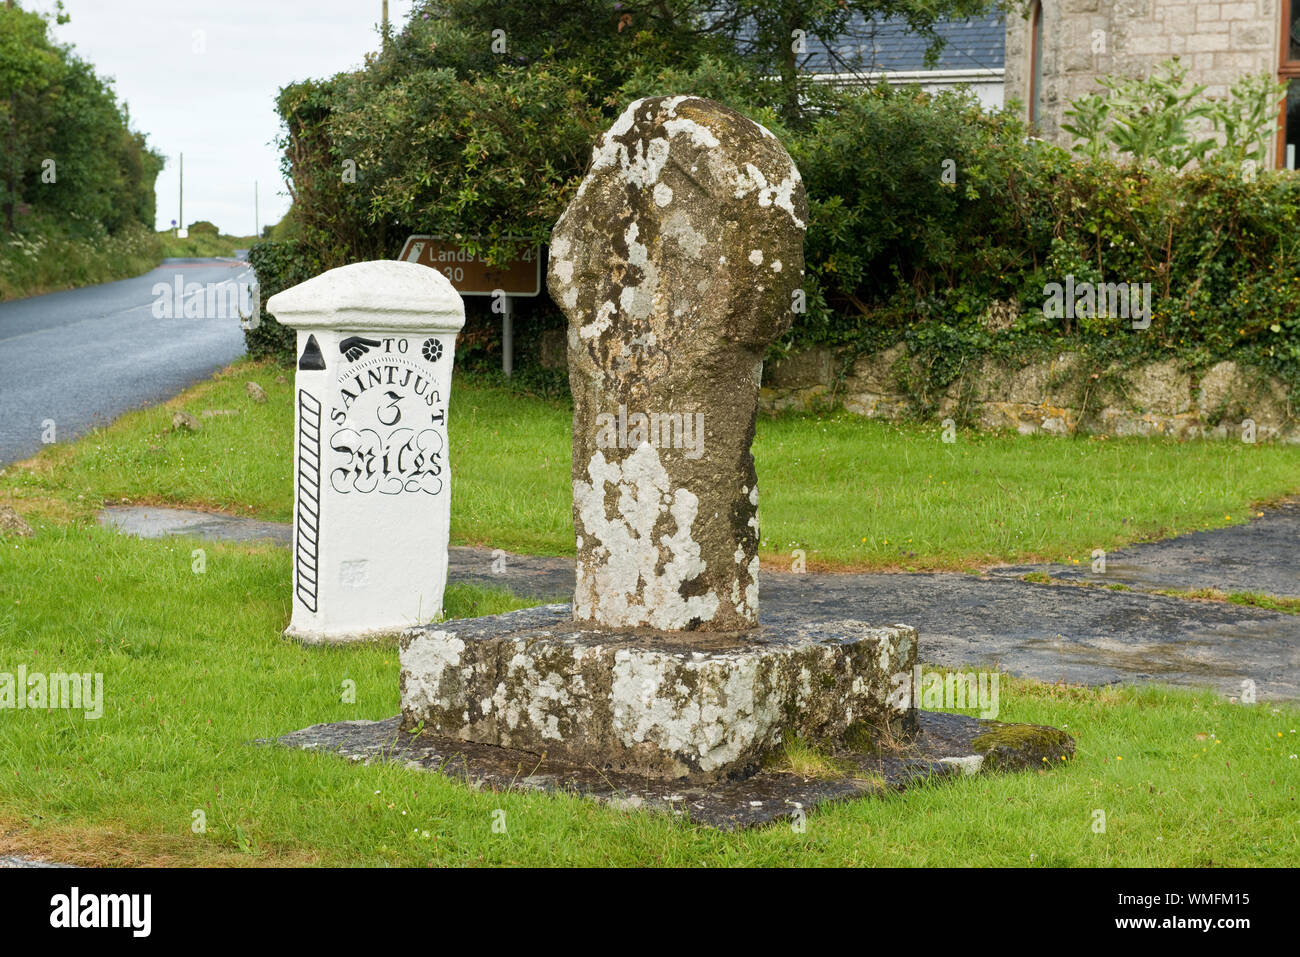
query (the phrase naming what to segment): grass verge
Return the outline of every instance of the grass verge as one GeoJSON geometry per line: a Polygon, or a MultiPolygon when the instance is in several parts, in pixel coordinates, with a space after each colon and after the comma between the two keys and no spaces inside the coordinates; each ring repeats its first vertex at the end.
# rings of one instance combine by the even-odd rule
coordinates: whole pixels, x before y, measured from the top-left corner
{"type": "MultiPolygon", "coordinates": [[[[938,428],[893,425],[842,415],[761,418],[754,447],[761,484],[762,557],[767,567],[790,567],[801,551],[809,569],[973,569],[1001,563],[1087,562],[1092,551],[1247,521],[1257,506],[1300,490],[1300,446],[962,434],[955,444],[944,444],[938,428]]],[[[48,517],[89,519],[104,502],[164,503],[223,510],[275,521],[289,521],[292,507],[292,371],[244,360],[162,406],[133,413],[69,446],[58,446],[0,476],[0,501],[48,517]],[[197,434],[172,430],[171,414],[185,408],[203,424],[197,434]],[[246,380],[261,383],[270,400],[257,405],[243,392],[246,380]]],[[[450,425],[453,473],[452,541],[535,554],[573,555],[570,456],[571,409],[564,402],[519,396],[481,384],[457,383],[452,399],[450,425]]]]}
{"type": "Polygon", "coordinates": [[[28,222],[18,233],[0,236],[0,302],[138,276],[157,266],[163,254],[153,232],[144,226],[133,225],[112,236],[105,234],[102,228],[87,227],[87,234],[67,226],[39,219],[28,222]]]}
{"type": "Polygon", "coordinates": [[[237,250],[250,248],[252,244],[258,241],[258,237],[241,237],[203,232],[192,233],[185,239],[178,238],[173,230],[166,230],[157,233],[157,238],[162,250],[162,256],[169,258],[234,258],[237,250]]]}
{"type": "MultiPolygon", "coordinates": [[[[332,756],[251,744],[317,722],[388,717],[398,711],[398,660],[392,642],[309,650],[279,637],[289,618],[290,555],[271,547],[130,539],[93,526],[93,514],[105,500],[175,502],[283,520],[289,518],[289,373],[243,362],[161,408],[136,412],[72,445],[56,447],[0,476],[0,501],[16,505],[37,527],[32,539],[0,539],[0,672],[90,672],[104,675],[104,714],[95,720],[73,711],[0,709],[0,848],[81,864],[360,865],[669,865],[1294,866],[1300,862],[1300,809],[1297,805],[1300,710],[1289,704],[1240,705],[1203,693],[1154,687],[1086,689],[1004,679],[998,719],[1053,725],[1078,736],[1077,759],[1050,772],[968,778],[816,811],[801,833],[782,825],[734,835],[555,795],[476,791],[440,776],[393,766],[358,767],[332,756]],[[171,409],[187,408],[204,424],[197,434],[171,430],[171,409]],[[243,391],[249,379],[264,385],[270,400],[257,405],[243,391]],[[204,548],[203,573],[196,573],[194,548],[204,548]]],[[[1083,518],[1111,515],[1118,535],[1244,518],[1246,503],[1292,490],[1295,452],[1283,448],[980,438],[952,449],[927,431],[831,418],[763,421],[759,434],[760,471],[765,477],[764,521],[831,557],[897,563],[884,546],[845,549],[839,538],[856,522],[902,522],[891,507],[949,537],[920,553],[926,562],[971,562],[988,553],[1024,561],[1027,547],[1082,553],[1097,543],[1083,518]],[[1119,492],[1164,470],[1180,480],[1125,498],[1119,492]],[[1006,522],[983,535],[968,511],[1006,522]]],[[[568,550],[568,408],[481,388],[464,388],[453,401],[455,538],[535,551],[568,550]]],[[[448,590],[447,610],[454,617],[494,613],[527,604],[507,595],[460,586],[448,590]]],[[[828,773],[820,756],[795,742],[785,755],[792,773],[828,773]]]]}
{"type": "MultiPolygon", "coordinates": [[[[277,549],[129,539],[101,529],[43,524],[32,539],[0,540],[0,670],[101,672],[104,676],[104,715],[95,721],[71,711],[0,710],[0,848],[82,864],[426,865],[767,865],[1293,866],[1300,862],[1300,808],[1297,804],[1300,711],[1290,705],[1234,705],[1207,693],[1144,688],[1077,689],[1005,679],[999,719],[1055,725],[1078,737],[1077,759],[1050,772],[967,778],[815,812],[801,834],[784,825],[731,835],[647,814],[618,812],[572,797],[473,790],[454,781],[396,766],[355,766],[334,756],[251,744],[316,722],[389,717],[399,709],[396,650],[391,643],[308,649],[278,637],[289,616],[289,555],[277,549]],[[193,573],[193,547],[206,548],[206,573],[193,573]],[[496,810],[505,811],[506,832],[492,829],[496,810]],[[1098,808],[1105,812],[1106,832],[1092,830],[1098,808]],[[345,681],[355,684],[354,704],[344,701],[345,681]]],[[[447,609],[458,616],[504,610],[520,603],[504,595],[452,588],[447,609]]],[[[818,762],[795,745],[791,770],[816,771],[818,762]]]]}

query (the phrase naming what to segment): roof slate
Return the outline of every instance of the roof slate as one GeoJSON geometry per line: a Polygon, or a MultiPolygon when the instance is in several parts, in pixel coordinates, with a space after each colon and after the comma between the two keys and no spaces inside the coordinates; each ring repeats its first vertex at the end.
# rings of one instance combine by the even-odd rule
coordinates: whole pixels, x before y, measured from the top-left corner
{"type": "Polygon", "coordinates": [[[928,43],[926,38],[908,29],[904,21],[897,19],[866,20],[860,17],[851,22],[845,34],[837,38],[829,49],[814,38],[809,38],[806,58],[800,66],[803,71],[815,73],[872,72],[973,69],[1003,69],[1005,64],[1005,21],[1002,13],[990,13],[982,17],[959,21],[945,21],[936,25],[936,32],[947,41],[936,63],[927,65],[924,58],[928,43]]]}

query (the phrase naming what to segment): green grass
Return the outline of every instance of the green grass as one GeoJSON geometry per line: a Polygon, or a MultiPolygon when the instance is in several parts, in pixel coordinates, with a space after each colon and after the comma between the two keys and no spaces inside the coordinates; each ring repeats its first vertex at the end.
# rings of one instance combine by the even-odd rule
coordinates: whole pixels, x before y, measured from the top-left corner
{"type": "Polygon", "coordinates": [[[1167,588],[1154,591],[1156,594],[1193,600],[1225,602],[1288,614],[1300,615],[1300,598],[1274,596],[1265,593],[1240,591],[1228,593],[1216,588],[1182,589],[1167,588]]]}
{"type": "MultiPolygon", "coordinates": [[[[216,507],[272,519],[289,518],[290,386],[275,367],[242,363],[163,408],[146,410],[0,475],[0,503],[13,504],[37,526],[34,539],[0,539],[0,670],[102,672],[106,711],[99,721],[60,711],[0,711],[0,852],[24,851],[82,864],[558,865],[1293,866],[1300,864],[1300,711],[1293,705],[1234,705],[1212,694],[1154,687],[1083,689],[1004,679],[999,720],[1052,724],[1078,736],[1077,758],[1047,772],[967,778],[814,812],[803,834],[781,825],[735,835],[559,796],[474,791],[452,780],[395,766],[357,767],[335,757],[250,744],[317,722],[388,717],[399,711],[397,654],[392,642],[308,649],[279,637],[289,618],[290,555],[272,547],[133,540],[93,526],[93,513],[105,500],[164,501],[216,507]],[[196,435],[171,431],[173,408],[239,410],[207,419],[196,435]],[[271,400],[258,406],[243,394],[248,379],[262,383],[271,400]],[[206,550],[206,572],[194,573],[192,549],[206,550]],[[341,701],[344,681],[355,682],[355,704],[341,701]],[[496,810],[506,812],[506,833],[492,830],[496,810]],[[1106,832],[1094,832],[1097,810],[1105,813],[1106,832]]],[[[893,528],[911,527],[917,565],[1074,553],[1111,542],[1090,532],[1088,522],[1114,521],[1108,533],[1121,538],[1245,518],[1247,503],[1293,491],[1296,451],[1283,448],[969,437],[945,447],[935,433],[840,418],[762,421],[758,455],[764,482],[763,516],[774,542],[806,542],[811,559],[897,563],[893,528]],[[867,525],[878,530],[867,542],[839,540],[867,525]]],[[[479,387],[459,389],[452,404],[454,538],[534,551],[569,551],[567,408],[479,387]]],[[[507,595],[457,585],[447,592],[452,617],[495,613],[525,604],[507,595]]],[[[785,756],[789,773],[830,773],[819,755],[795,742],[785,756]]]]}
{"type": "MultiPolygon", "coordinates": [[[[281,549],[206,544],[206,573],[192,572],[192,541],[137,541],[98,529],[43,524],[34,539],[0,540],[0,670],[91,671],[105,675],[105,714],[98,720],[56,711],[0,711],[0,850],[33,852],[79,863],[170,864],[483,865],[1036,865],[1295,865],[1300,862],[1300,809],[1297,799],[1300,711],[1291,706],[1229,704],[1213,695],[1153,688],[1084,690],[1004,680],[999,719],[1063,726],[1079,739],[1076,760],[1047,772],[963,779],[813,813],[803,834],[781,825],[731,836],[650,815],[612,811],[576,798],[477,791],[437,775],[391,766],[359,767],[335,757],[249,744],[318,722],[387,717],[399,711],[397,653],[391,644],[308,649],[278,637],[289,616],[289,555],[281,549]],[[493,811],[506,811],[507,834],[492,833],[493,811]],[[355,682],[356,704],[340,701],[344,680],[355,682]],[[1091,831],[1096,809],[1106,812],[1106,834],[1091,831]],[[203,834],[191,831],[196,810],[207,820],[203,834]]],[[[457,615],[497,612],[520,604],[506,596],[453,587],[447,609],[457,615]]]]}
{"type": "Polygon", "coordinates": [[[1300,448],[1203,441],[1181,443],[1159,440],[960,433],[955,444],[942,443],[940,428],[869,423],[845,413],[822,417],[792,416],[761,423],[755,447],[762,496],[760,511],[765,549],[786,556],[799,547],[806,551],[809,564],[887,566],[918,569],[1045,561],[1087,564],[1092,551],[1240,522],[1252,516],[1250,505],[1283,497],[1300,489],[1300,448]]]}
{"type": "MultiPolygon", "coordinates": [[[[970,569],[994,564],[1048,561],[1088,563],[1092,551],[1245,521],[1257,505],[1300,490],[1300,447],[1226,442],[1032,437],[962,433],[955,444],[943,444],[938,427],[891,425],[844,415],[761,418],[754,447],[762,493],[763,558],[769,567],[789,567],[796,550],[804,550],[809,568],[970,569]]],[[[104,501],[188,504],[281,521],[289,520],[292,506],[291,371],[245,361],[162,407],[135,412],[72,446],[52,448],[30,465],[10,468],[0,480],[0,501],[53,516],[89,518],[104,501]],[[170,419],[175,407],[197,415],[204,427],[196,434],[173,432],[170,419]],[[271,399],[256,406],[243,392],[248,380],[260,382],[271,399]],[[239,414],[204,418],[203,410],[237,410],[239,414]]],[[[572,555],[570,446],[571,412],[568,405],[461,382],[453,393],[450,415],[453,543],[488,545],[526,553],[572,555]]]]}
{"type": "Polygon", "coordinates": [[[166,230],[157,233],[158,240],[163,250],[163,256],[169,258],[233,258],[236,250],[250,248],[252,244],[258,241],[257,237],[239,237],[222,234],[216,235],[204,232],[192,233],[185,239],[178,238],[173,230],[166,230]]]}

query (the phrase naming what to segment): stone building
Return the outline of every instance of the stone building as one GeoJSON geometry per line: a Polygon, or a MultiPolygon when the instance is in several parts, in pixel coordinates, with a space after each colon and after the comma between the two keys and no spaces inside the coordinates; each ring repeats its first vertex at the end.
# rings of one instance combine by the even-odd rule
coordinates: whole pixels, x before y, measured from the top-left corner
{"type": "Polygon", "coordinates": [[[1065,143],[1070,138],[1060,128],[1071,100],[1097,90],[1096,79],[1110,73],[1147,74],[1162,61],[1177,56],[1189,70],[1189,82],[1206,84],[1208,96],[1222,96],[1237,79],[1249,74],[1266,72],[1289,84],[1289,93],[1279,120],[1279,133],[1270,150],[1273,165],[1296,169],[1296,145],[1300,135],[1300,0],[1242,0],[1238,2],[1205,2],[1201,0],[1029,0],[1006,18],[1005,99],[1021,101],[1045,139],[1065,143]]]}

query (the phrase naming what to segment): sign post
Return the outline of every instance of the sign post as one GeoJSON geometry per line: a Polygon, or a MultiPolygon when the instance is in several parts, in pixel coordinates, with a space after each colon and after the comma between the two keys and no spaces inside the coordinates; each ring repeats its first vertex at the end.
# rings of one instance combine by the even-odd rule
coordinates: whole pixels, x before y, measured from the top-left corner
{"type": "Polygon", "coordinates": [[[541,291],[540,248],[534,247],[502,266],[491,266],[484,256],[471,254],[453,241],[430,235],[413,235],[407,239],[398,258],[402,261],[428,266],[440,272],[461,296],[483,296],[500,297],[501,302],[503,355],[501,367],[508,378],[513,372],[513,297],[537,297],[541,291]]]}
{"type": "Polygon", "coordinates": [[[503,371],[506,377],[511,377],[513,369],[513,309],[509,296],[503,296],[502,314],[503,318],[503,371]]]}

